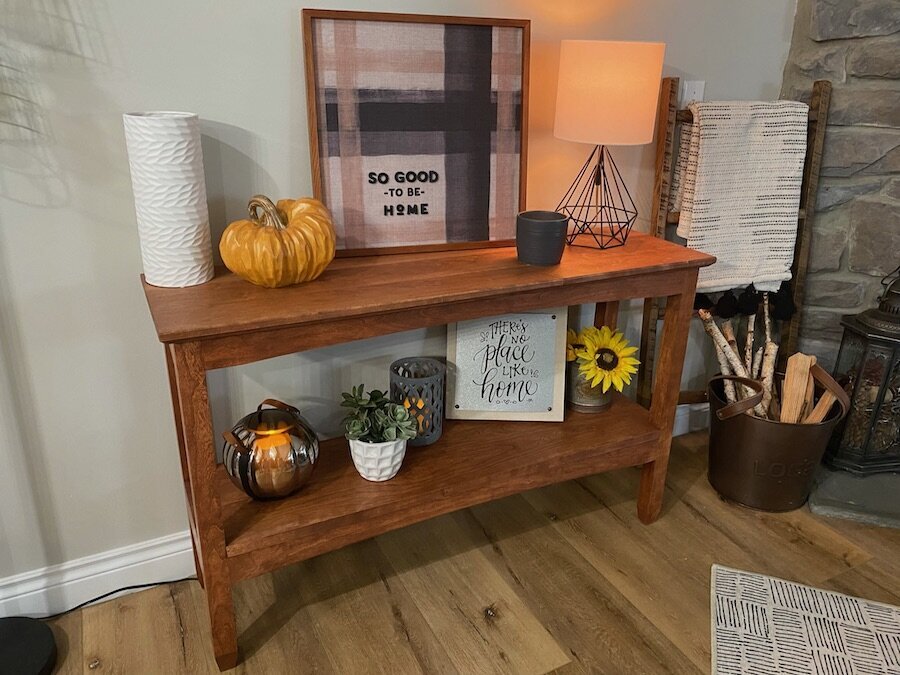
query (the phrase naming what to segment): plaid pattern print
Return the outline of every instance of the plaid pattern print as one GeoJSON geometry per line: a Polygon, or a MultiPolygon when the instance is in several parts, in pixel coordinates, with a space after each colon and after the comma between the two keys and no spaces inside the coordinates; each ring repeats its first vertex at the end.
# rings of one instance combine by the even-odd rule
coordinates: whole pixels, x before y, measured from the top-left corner
{"type": "Polygon", "coordinates": [[[514,238],[519,191],[522,97],[523,31],[518,27],[417,23],[315,18],[312,23],[312,34],[322,197],[334,216],[339,248],[349,249],[509,239],[514,238]]]}

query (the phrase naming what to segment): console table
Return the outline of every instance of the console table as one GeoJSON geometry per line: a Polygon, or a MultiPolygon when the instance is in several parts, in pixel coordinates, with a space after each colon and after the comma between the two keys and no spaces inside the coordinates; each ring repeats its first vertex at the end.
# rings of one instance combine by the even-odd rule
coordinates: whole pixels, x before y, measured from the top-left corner
{"type": "Polygon", "coordinates": [[[180,289],[143,286],[158,336],[165,348],[197,574],[206,592],[216,662],[222,671],[236,665],[239,653],[231,586],[237,582],[435,516],[552,483],[622,467],[642,466],[637,506],[639,519],[650,524],[660,512],[687,335],[698,269],[715,261],[711,256],[649,236],[632,234],[625,246],[604,251],[568,246],[560,266],[541,268],[518,264],[514,247],[339,258],[315,282],[281,289],[263,289],[222,270],[207,284],[180,289]],[[648,411],[622,396],[616,396],[610,410],[599,414],[568,413],[563,423],[531,422],[446,421],[442,438],[432,446],[410,450],[398,476],[383,484],[368,483],[355,473],[344,438],[322,442],[318,467],[310,483],[294,496],[276,502],[255,502],[231,484],[222,467],[217,465],[205,371],[231,366],[368,337],[515,311],[597,302],[597,324],[614,323],[620,299],[667,297],[652,405],[648,411]]]}

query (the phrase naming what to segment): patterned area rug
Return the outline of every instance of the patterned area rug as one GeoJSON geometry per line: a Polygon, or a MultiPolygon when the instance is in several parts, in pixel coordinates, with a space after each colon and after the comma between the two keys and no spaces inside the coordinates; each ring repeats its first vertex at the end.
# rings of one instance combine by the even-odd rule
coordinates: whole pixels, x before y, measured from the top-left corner
{"type": "Polygon", "coordinates": [[[712,569],[711,598],[712,628],[712,669],[714,675],[762,674],[819,675],[900,675],[900,608],[806,586],[775,578],[714,565],[712,569]]]}

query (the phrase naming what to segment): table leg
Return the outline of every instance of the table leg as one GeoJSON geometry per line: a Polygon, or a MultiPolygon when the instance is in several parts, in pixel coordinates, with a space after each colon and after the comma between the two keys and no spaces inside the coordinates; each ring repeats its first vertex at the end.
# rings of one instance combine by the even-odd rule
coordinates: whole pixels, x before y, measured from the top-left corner
{"type": "Polygon", "coordinates": [[[605,325],[612,329],[616,329],[619,307],[619,301],[608,301],[606,302],[598,302],[595,306],[595,311],[594,326],[599,328],[605,325]]]}
{"type": "Polygon", "coordinates": [[[189,529],[192,541],[192,549],[197,577],[202,588],[204,586],[202,568],[197,552],[195,516],[191,495],[190,487],[189,472],[185,450],[184,433],[177,388],[173,357],[171,351],[172,345],[164,345],[165,354],[177,437],[186,502],[189,520],[189,529]]]}
{"type": "Polygon", "coordinates": [[[236,626],[229,571],[227,567],[225,541],[219,499],[214,487],[216,464],[205,369],[198,343],[179,343],[171,345],[171,352],[183,432],[184,452],[196,525],[195,550],[203,570],[215,659],[221,671],[236,666],[238,656],[236,626]]]}
{"type": "Polygon", "coordinates": [[[650,417],[653,424],[660,429],[657,459],[643,465],[638,497],[638,515],[641,521],[649,524],[656,520],[661,510],[675,414],[679,391],[697,276],[696,269],[684,273],[681,286],[676,294],[667,297],[666,308],[659,354],[656,364],[650,417]]]}

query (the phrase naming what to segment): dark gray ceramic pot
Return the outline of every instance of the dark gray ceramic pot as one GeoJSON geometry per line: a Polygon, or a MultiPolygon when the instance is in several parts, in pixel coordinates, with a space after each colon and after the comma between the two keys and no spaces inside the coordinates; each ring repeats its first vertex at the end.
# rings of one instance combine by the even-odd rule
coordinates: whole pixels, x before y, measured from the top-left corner
{"type": "Polygon", "coordinates": [[[568,217],[562,214],[550,211],[542,211],[538,210],[521,212],[517,217],[516,247],[519,261],[527,264],[534,265],[546,266],[559,264],[565,247],[568,217]]]}

